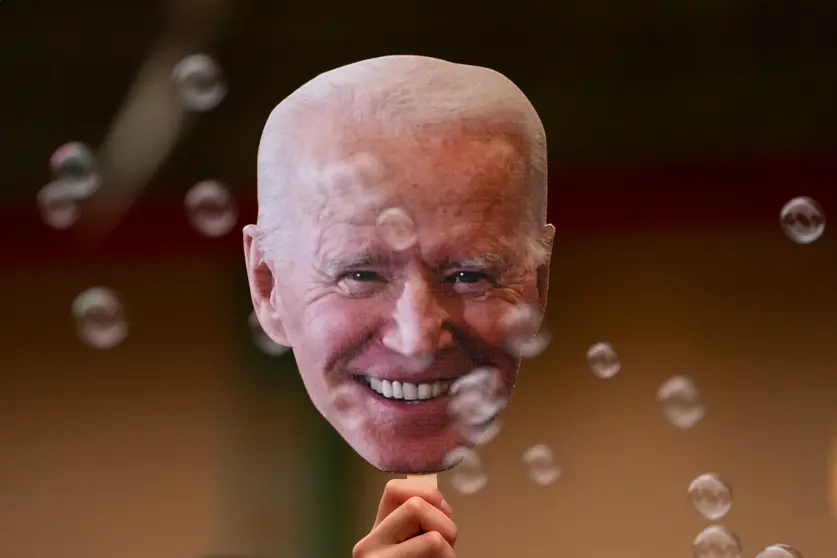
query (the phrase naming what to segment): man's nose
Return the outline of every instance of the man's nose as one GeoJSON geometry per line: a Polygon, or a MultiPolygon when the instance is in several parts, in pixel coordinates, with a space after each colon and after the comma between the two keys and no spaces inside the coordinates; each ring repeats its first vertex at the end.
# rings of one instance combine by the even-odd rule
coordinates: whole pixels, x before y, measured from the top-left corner
{"type": "Polygon", "coordinates": [[[408,357],[431,357],[452,343],[452,334],[444,326],[447,315],[439,300],[439,294],[435,291],[424,277],[413,277],[406,281],[395,306],[391,323],[386,327],[383,337],[383,344],[391,350],[408,357]]]}

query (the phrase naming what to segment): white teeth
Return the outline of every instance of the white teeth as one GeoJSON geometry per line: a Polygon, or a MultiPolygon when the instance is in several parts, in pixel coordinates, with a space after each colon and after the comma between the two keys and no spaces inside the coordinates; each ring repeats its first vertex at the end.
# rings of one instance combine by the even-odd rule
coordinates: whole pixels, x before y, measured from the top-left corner
{"type": "Polygon", "coordinates": [[[418,393],[418,386],[410,383],[403,383],[402,386],[403,398],[406,400],[413,400],[417,399],[418,393]]]}
{"type": "Polygon", "coordinates": [[[376,392],[386,398],[391,399],[411,401],[432,399],[440,396],[446,394],[450,385],[450,381],[439,381],[431,383],[421,383],[417,384],[406,382],[384,380],[368,377],[367,379],[369,387],[376,392]]]}

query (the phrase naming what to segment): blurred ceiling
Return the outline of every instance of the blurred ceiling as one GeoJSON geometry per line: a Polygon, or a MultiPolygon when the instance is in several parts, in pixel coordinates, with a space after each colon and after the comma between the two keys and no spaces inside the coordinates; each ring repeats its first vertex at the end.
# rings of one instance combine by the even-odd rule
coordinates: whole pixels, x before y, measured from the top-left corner
{"type": "MultiPolygon", "coordinates": [[[[261,0],[228,1],[216,35],[199,47],[216,56],[225,70],[230,90],[221,107],[197,118],[155,178],[150,194],[180,196],[191,182],[209,177],[223,179],[235,187],[251,187],[260,130],[271,108],[286,95],[319,72],[360,59],[391,53],[416,53],[493,67],[517,81],[541,113],[549,133],[551,164],[563,166],[746,153],[828,151],[837,148],[837,2],[759,2],[743,0],[684,2],[577,0],[552,4],[527,0],[492,2],[426,0],[349,2],[315,0],[290,3],[261,0]]],[[[0,203],[31,202],[37,189],[49,180],[47,161],[58,144],[74,139],[100,145],[138,70],[173,12],[161,3],[136,0],[70,2],[0,0],[0,123],[8,141],[0,166],[0,203]]],[[[180,25],[188,29],[201,1],[181,6],[180,25]]]]}

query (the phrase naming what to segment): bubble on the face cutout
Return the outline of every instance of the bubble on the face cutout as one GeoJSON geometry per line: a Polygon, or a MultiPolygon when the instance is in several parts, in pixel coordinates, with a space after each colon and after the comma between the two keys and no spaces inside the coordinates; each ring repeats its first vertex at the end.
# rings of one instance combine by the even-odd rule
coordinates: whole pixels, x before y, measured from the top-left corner
{"type": "Polygon", "coordinates": [[[84,199],[90,196],[98,190],[101,181],[99,176],[95,157],[91,149],[85,144],[81,142],[67,142],[53,152],[49,163],[54,180],[64,182],[78,199],[84,199]]]}
{"type": "Polygon", "coordinates": [[[78,196],[72,182],[57,180],[46,185],[38,192],[37,201],[43,222],[51,228],[61,230],[68,229],[76,223],[81,215],[81,206],[82,198],[78,196]]]}
{"type": "Polygon", "coordinates": [[[691,503],[701,516],[707,520],[714,521],[721,519],[730,511],[732,504],[732,493],[730,488],[716,473],[706,473],[698,476],[691,482],[688,488],[688,496],[691,503]]]}
{"type": "Polygon", "coordinates": [[[506,403],[506,397],[503,391],[499,370],[491,368],[479,368],[457,379],[451,386],[449,392],[451,398],[448,408],[448,413],[458,422],[466,427],[473,427],[485,425],[497,415],[504,407],[506,403]]]}
{"type": "Polygon", "coordinates": [[[455,449],[446,456],[443,465],[444,470],[453,467],[450,473],[450,482],[454,489],[463,494],[473,494],[480,491],[487,485],[488,477],[483,465],[482,461],[475,452],[468,448],[464,447],[460,447],[455,449]]]}
{"type": "Polygon", "coordinates": [[[487,425],[474,426],[463,423],[460,423],[459,428],[462,440],[470,446],[482,446],[486,445],[495,439],[499,434],[502,428],[502,423],[499,419],[495,419],[487,425]]]}
{"type": "Polygon", "coordinates": [[[227,87],[221,68],[213,58],[205,54],[194,54],[184,58],[173,69],[172,78],[180,101],[187,110],[198,112],[205,112],[216,108],[227,95],[227,87]]]}
{"type": "Polygon", "coordinates": [[[763,549],[757,554],[756,558],[803,558],[801,553],[799,551],[788,545],[782,544],[774,544],[763,549]]]}
{"type": "Polygon", "coordinates": [[[707,527],[698,534],[693,543],[693,552],[695,558],[740,558],[742,554],[742,547],[740,541],[737,536],[725,527],[717,525],[712,525],[707,527]]]}
{"type": "Polygon", "coordinates": [[[405,211],[399,208],[390,208],[381,212],[378,216],[376,224],[378,234],[393,250],[400,251],[406,250],[412,247],[417,241],[417,234],[415,225],[413,221],[405,211]]]}
{"type": "Polygon", "coordinates": [[[87,290],[77,296],[72,305],[72,314],[75,320],[78,336],[83,342],[92,347],[102,349],[110,349],[120,344],[127,336],[129,329],[129,324],[122,304],[118,296],[112,290],[102,287],[95,287],[87,290]]]}
{"type": "Polygon", "coordinates": [[[360,428],[367,422],[368,414],[364,404],[360,386],[349,384],[341,384],[333,389],[331,393],[331,402],[330,409],[334,413],[336,421],[348,429],[355,429],[360,428]]]}
{"type": "Polygon", "coordinates": [[[264,331],[254,310],[250,315],[248,320],[254,342],[259,349],[264,353],[271,356],[280,356],[288,352],[290,348],[275,342],[264,331]]]}
{"type": "Polygon", "coordinates": [[[548,446],[541,444],[530,447],[525,451],[522,458],[524,466],[530,478],[536,483],[540,485],[549,485],[556,481],[560,476],[561,472],[560,468],[556,465],[554,453],[548,446]]]}
{"type": "Polygon", "coordinates": [[[683,429],[692,428],[703,419],[706,409],[701,401],[699,393],[693,382],[688,378],[681,376],[675,376],[665,381],[658,390],[657,399],[668,422],[674,426],[683,429]]]}
{"type": "Polygon", "coordinates": [[[519,305],[505,313],[501,321],[501,326],[505,334],[505,343],[508,351],[513,355],[531,358],[538,356],[547,348],[551,340],[551,333],[541,326],[543,319],[542,314],[529,306],[525,305],[519,305]]]}
{"type": "Polygon", "coordinates": [[[593,345],[587,350],[587,359],[592,373],[599,378],[606,379],[612,378],[620,372],[621,366],[618,355],[609,343],[600,342],[593,345]]]}
{"type": "Polygon", "coordinates": [[[206,180],[194,185],[186,194],[184,203],[188,219],[192,225],[199,233],[213,237],[219,237],[229,233],[238,221],[239,214],[233,199],[228,190],[219,182],[211,180],[206,180]]]}
{"type": "Polygon", "coordinates": [[[787,202],[783,207],[780,213],[780,221],[785,234],[793,241],[799,244],[809,244],[820,238],[824,231],[826,223],[825,213],[819,203],[809,197],[797,197],[787,202]]]}

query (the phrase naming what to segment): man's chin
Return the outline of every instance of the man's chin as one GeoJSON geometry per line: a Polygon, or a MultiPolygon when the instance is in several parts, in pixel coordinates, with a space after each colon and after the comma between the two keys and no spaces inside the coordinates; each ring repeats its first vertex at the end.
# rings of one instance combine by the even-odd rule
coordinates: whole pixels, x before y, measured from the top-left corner
{"type": "Polygon", "coordinates": [[[359,454],[378,470],[386,473],[401,474],[430,474],[443,472],[456,466],[459,462],[462,448],[470,449],[471,444],[463,444],[462,440],[457,437],[445,437],[398,444],[361,444],[365,447],[353,446],[359,454]]]}

